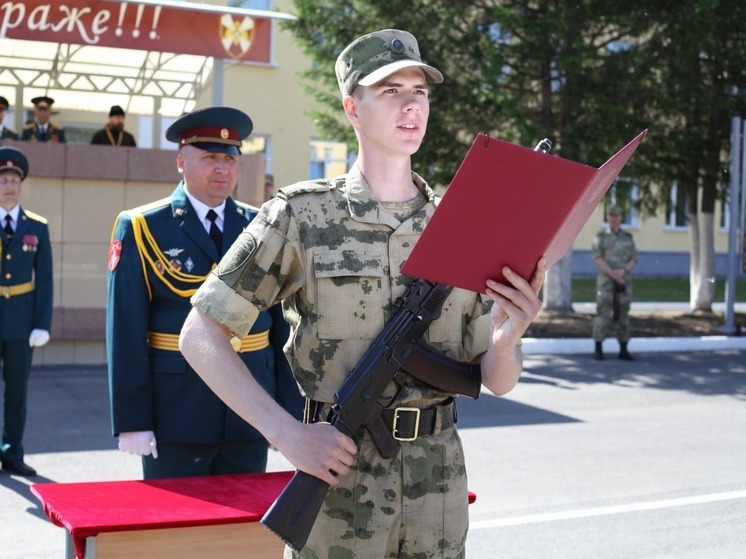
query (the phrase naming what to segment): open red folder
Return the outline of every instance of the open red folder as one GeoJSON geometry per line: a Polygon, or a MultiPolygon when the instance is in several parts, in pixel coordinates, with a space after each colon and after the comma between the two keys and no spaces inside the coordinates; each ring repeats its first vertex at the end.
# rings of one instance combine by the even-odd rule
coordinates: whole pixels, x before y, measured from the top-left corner
{"type": "Polygon", "coordinates": [[[478,134],[434,214],[402,268],[404,274],[483,293],[488,277],[505,283],[501,269],[507,265],[527,280],[534,272],[538,259],[544,254],[549,267],[565,254],[605,194],[646,134],[647,128],[602,165],[597,168],[478,134]]]}

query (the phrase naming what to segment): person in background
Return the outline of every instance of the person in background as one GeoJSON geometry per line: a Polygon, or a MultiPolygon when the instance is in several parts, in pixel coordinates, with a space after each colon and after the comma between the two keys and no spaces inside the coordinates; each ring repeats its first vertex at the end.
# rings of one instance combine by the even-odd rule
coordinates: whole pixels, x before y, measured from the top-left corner
{"type": "MultiPolygon", "coordinates": [[[[422,177],[411,170],[411,158],[423,141],[430,111],[429,94],[432,84],[444,81],[441,72],[421,61],[416,37],[404,31],[389,28],[360,37],[344,49],[336,60],[336,73],[345,114],[356,134],[359,146],[358,159],[347,174],[332,179],[303,182],[280,188],[192,298],[193,308],[183,327],[179,347],[200,376],[242,417],[259,429],[297,468],[331,485],[305,547],[298,553],[286,547],[285,558],[464,557],[468,519],[467,480],[462,446],[456,426],[455,396],[411,377],[403,371],[388,385],[378,403],[382,407],[378,433],[397,448],[392,458],[381,457],[367,428],[349,438],[327,423],[337,389],[395,312],[397,300],[414,280],[400,274],[400,269],[435,210],[438,199],[422,177]],[[277,407],[230,350],[229,338],[245,334],[261,311],[281,301],[294,332],[288,351],[295,375],[307,400],[307,423],[300,423],[277,407]]],[[[506,285],[487,279],[483,294],[456,288],[449,294],[439,318],[430,325],[423,339],[448,356],[465,363],[481,363],[481,382],[498,395],[513,389],[522,369],[521,337],[542,306],[538,296],[547,269],[542,258],[533,277],[527,281],[505,266],[506,285]]]]}
{"type": "Polygon", "coordinates": [[[115,146],[136,147],[135,137],[124,129],[125,117],[125,113],[121,106],[115,105],[110,108],[109,115],[109,120],[102,130],[97,131],[91,138],[90,144],[115,146]]]}
{"type": "Polygon", "coordinates": [[[22,131],[20,139],[26,141],[47,142],[66,143],[65,130],[62,127],[50,122],[51,108],[55,100],[47,96],[41,96],[32,99],[31,101],[34,106],[34,121],[28,124],[22,131]]]}
{"type": "Polygon", "coordinates": [[[596,283],[597,293],[597,312],[593,326],[593,336],[595,343],[594,359],[604,360],[603,342],[607,335],[615,335],[619,343],[619,359],[630,361],[635,360],[628,350],[628,344],[630,337],[630,324],[629,315],[632,297],[632,283],[630,275],[637,262],[636,247],[632,235],[621,228],[623,212],[619,206],[611,206],[607,212],[608,227],[598,232],[592,244],[592,254],[594,262],[598,268],[596,283]]]}
{"type": "MultiPolygon", "coordinates": [[[[178,334],[191,307],[189,298],[219,261],[221,256],[256,215],[257,210],[230,197],[237,184],[241,141],[251,133],[252,123],[246,113],[227,107],[208,107],[181,116],[166,132],[167,139],[180,145],[175,164],[183,178],[170,197],[119,214],[115,223],[108,258],[107,348],[112,427],[122,451],[141,456],[144,478],[155,478],[262,472],[266,467],[268,444],[261,434],[230,410],[187,364],[178,347],[178,334]]],[[[303,402],[282,349],[289,336],[289,327],[277,305],[260,314],[251,332],[233,340],[236,357],[248,366],[279,407],[297,418],[302,414],[303,402]]]]}
{"type": "Polygon", "coordinates": [[[0,140],[7,139],[18,140],[19,136],[15,131],[5,126],[3,122],[6,115],[6,112],[9,107],[9,101],[4,97],[0,96],[0,140]]]}
{"type": "Polygon", "coordinates": [[[28,176],[29,162],[21,151],[12,147],[0,147],[0,363],[4,385],[4,413],[0,457],[3,471],[24,476],[35,476],[36,470],[24,462],[23,438],[27,408],[27,390],[34,348],[44,346],[50,339],[53,303],[52,253],[47,222],[45,218],[23,208],[19,202],[23,180],[28,176]]]}

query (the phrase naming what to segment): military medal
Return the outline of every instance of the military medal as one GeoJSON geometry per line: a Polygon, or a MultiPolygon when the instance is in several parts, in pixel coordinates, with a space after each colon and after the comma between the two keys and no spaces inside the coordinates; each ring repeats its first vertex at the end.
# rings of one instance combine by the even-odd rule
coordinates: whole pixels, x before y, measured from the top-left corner
{"type": "Polygon", "coordinates": [[[194,263],[190,256],[188,257],[184,264],[185,267],[188,273],[192,271],[194,267],[194,263]]]}

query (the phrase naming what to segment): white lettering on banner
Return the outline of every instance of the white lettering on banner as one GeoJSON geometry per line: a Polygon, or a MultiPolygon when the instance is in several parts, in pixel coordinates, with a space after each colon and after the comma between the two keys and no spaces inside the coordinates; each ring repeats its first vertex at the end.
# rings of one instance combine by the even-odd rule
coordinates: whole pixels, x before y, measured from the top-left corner
{"type": "Polygon", "coordinates": [[[0,38],[4,38],[6,33],[7,29],[12,29],[18,27],[25,16],[25,5],[16,5],[10,2],[5,2],[0,8],[4,13],[0,27],[0,38]],[[19,13],[18,16],[14,21],[13,17],[15,12],[19,13]]]}
{"type": "Polygon", "coordinates": [[[31,11],[28,18],[27,26],[30,30],[37,31],[44,31],[51,27],[48,21],[49,17],[49,12],[50,6],[39,6],[31,11]]]}
{"type": "MultiPolygon", "coordinates": [[[[111,10],[103,9],[94,12],[90,7],[78,8],[63,4],[56,6],[49,4],[37,6],[26,16],[26,6],[21,3],[8,1],[0,5],[2,16],[0,20],[0,38],[5,38],[9,30],[25,27],[31,31],[47,31],[72,33],[79,36],[82,43],[93,45],[99,43],[101,37],[111,29],[107,24],[112,17],[111,10]],[[54,7],[57,11],[53,12],[54,7]]],[[[139,38],[144,19],[146,25],[150,26],[148,36],[152,41],[158,38],[157,29],[162,7],[152,6],[152,19],[145,18],[147,5],[137,4],[136,19],[132,34],[133,38],[139,38]]],[[[123,26],[128,7],[127,2],[119,5],[118,24],[113,33],[120,38],[124,32],[123,26]]]]}

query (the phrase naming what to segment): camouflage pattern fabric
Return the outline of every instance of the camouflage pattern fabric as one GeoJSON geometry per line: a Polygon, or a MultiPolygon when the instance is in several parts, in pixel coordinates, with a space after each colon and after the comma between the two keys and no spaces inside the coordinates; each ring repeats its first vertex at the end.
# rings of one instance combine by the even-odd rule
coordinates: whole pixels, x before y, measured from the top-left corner
{"type": "MultiPolygon", "coordinates": [[[[277,197],[266,204],[222,260],[220,266],[191,299],[194,305],[239,336],[248,331],[257,313],[282,299],[286,317],[294,326],[288,358],[304,395],[315,400],[333,403],[334,392],[395,311],[394,303],[412,280],[398,272],[435,209],[435,194],[419,176],[413,173],[413,180],[427,199],[425,206],[402,223],[376,200],[356,165],[348,174],[333,180],[300,183],[280,190],[277,197]]],[[[323,512],[318,518],[307,547],[296,557],[313,558],[384,557],[462,557],[467,520],[465,466],[456,427],[406,444],[398,456],[384,461],[367,438],[357,440],[360,450],[356,467],[327,498],[323,512]],[[437,527],[429,523],[438,518],[437,527]]],[[[452,358],[470,363],[486,351],[490,333],[489,298],[456,288],[446,301],[440,318],[432,324],[425,336],[426,341],[452,358]]],[[[401,388],[392,382],[381,399],[384,406],[428,407],[453,396],[417,383],[401,388]]]]}
{"type": "MultiPolygon", "coordinates": [[[[629,315],[633,293],[633,283],[630,275],[625,278],[626,291],[617,293],[619,309],[619,320],[613,320],[613,314],[615,287],[613,280],[605,274],[599,272],[596,279],[597,297],[597,314],[594,320],[593,331],[593,337],[595,341],[602,341],[608,336],[615,335],[620,342],[626,342],[630,338],[629,315]]],[[[637,258],[636,248],[632,235],[620,229],[616,234],[607,229],[597,234],[592,245],[592,255],[594,259],[600,257],[613,269],[623,268],[631,261],[637,258]]]]}

